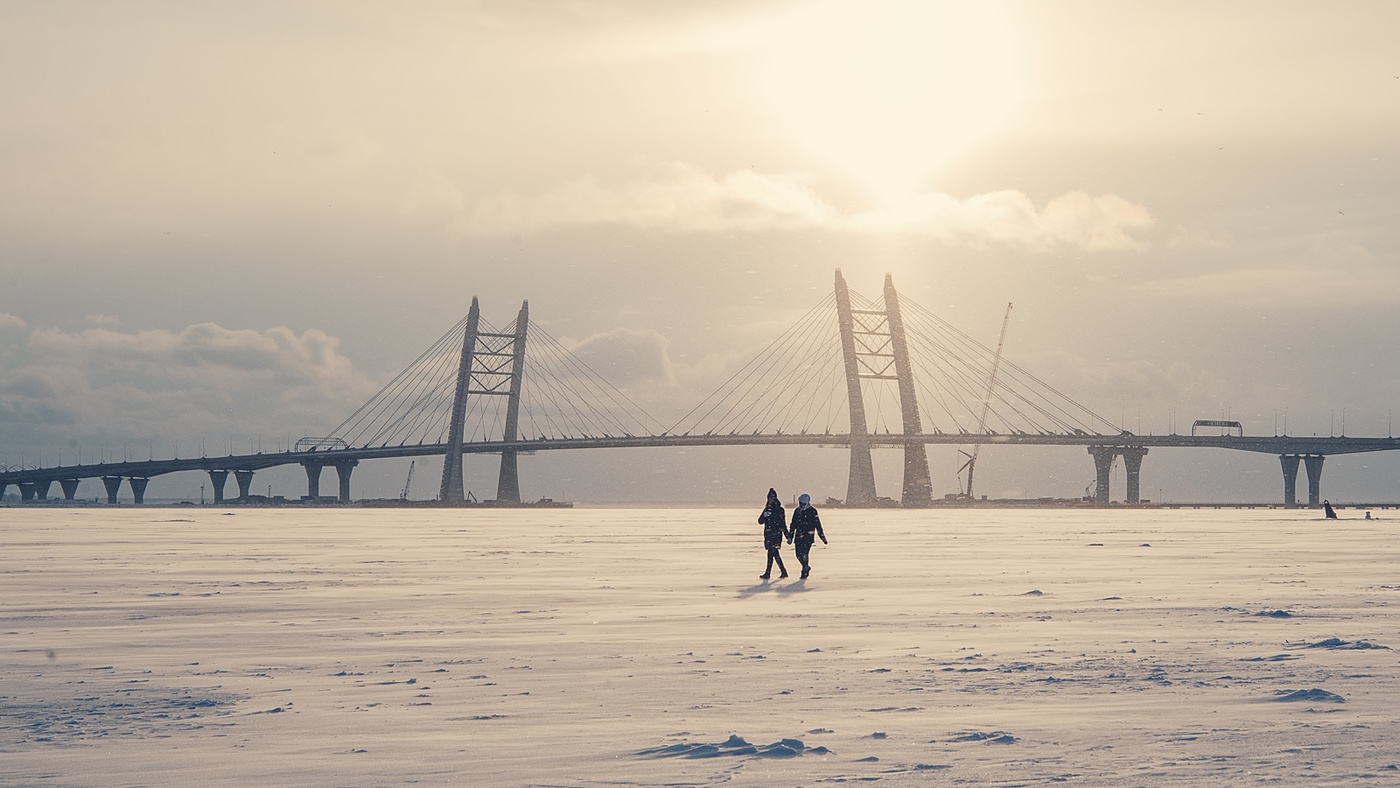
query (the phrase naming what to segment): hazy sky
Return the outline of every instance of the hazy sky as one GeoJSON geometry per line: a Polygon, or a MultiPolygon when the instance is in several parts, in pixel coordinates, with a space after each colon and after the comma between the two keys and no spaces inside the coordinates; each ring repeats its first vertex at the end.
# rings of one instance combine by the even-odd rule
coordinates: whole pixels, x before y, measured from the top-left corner
{"type": "MultiPolygon", "coordinates": [[[[1395,309],[1400,299],[1400,53],[1395,3],[837,2],[245,2],[0,2],[0,452],[10,465],[103,452],[188,456],[203,438],[209,454],[325,433],[464,314],[474,294],[493,323],[507,324],[527,297],[533,318],[565,343],[581,344],[658,418],[677,417],[830,291],[833,268],[872,298],[889,271],[903,293],[990,345],[1007,301],[1016,302],[1007,356],[1100,413],[1144,433],[1228,413],[1253,434],[1271,434],[1286,409],[1290,433],[1346,434],[1385,435],[1400,389],[1395,309]]],[[[824,494],[844,495],[845,458],[834,452],[725,451],[524,460],[524,494],[692,499],[751,486],[754,472],[824,494]]],[[[1144,465],[1144,496],[1169,498],[1281,498],[1275,457],[1155,450],[1144,465]]],[[[1094,472],[1083,450],[987,451],[978,472],[990,494],[1079,495],[1094,472]]],[[[1323,491],[1342,498],[1397,499],[1400,457],[1333,458],[1323,491]]],[[[360,470],[367,494],[395,494],[406,466],[360,470]]],[[[935,491],[952,492],[955,453],[934,453],[935,491]]],[[[190,495],[198,475],[154,481],[151,495],[190,495]]],[[[898,494],[897,456],[879,460],[881,494],[898,494]]],[[[300,495],[288,470],[279,491],[300,495]]]]}

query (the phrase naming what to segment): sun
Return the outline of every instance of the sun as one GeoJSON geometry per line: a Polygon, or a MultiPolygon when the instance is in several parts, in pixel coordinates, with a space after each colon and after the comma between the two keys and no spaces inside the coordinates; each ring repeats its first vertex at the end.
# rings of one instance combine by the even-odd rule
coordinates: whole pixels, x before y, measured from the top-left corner
{"type": "Polygon", "coordinates": [[[794,5],[787,14],[774,20],[757,51],[763,97],[793,142],[859,180],[879,196],[893,201],[928,187],[930,179],[985,138],[1007,129],[1024,99],[1022,52],[1013,14],[997,3],[883,0],[854,3],[831,1],[794,5]]]}

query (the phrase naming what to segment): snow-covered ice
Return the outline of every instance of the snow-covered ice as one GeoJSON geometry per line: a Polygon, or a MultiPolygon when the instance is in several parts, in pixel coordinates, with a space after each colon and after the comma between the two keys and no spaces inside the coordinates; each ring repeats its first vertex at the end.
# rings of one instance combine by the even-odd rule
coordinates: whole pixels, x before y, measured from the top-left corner
{"type": "Polygon", "coordinates": [[[827,783],[1041,785],[1367,784],[1399,782],[1400,603],[1399,519],[1325,521],[1303,510],[1114,510],[822,511],[830,546],[813,548],[814,575],[792,579],[761,581],[764,554],[753,510],[676,508],[556,510],[0,508],[0,784],[67,786],[204,785],[655,785],[808,786],[827,783]]]}

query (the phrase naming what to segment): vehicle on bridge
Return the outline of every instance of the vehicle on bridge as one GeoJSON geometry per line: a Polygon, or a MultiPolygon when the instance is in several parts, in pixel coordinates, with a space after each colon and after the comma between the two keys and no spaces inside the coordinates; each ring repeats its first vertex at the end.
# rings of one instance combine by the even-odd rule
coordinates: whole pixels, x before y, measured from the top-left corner
{"type": "Polygon", "coordinates": [[[1191,434],[1193,437],[1198,435],[1197,429],[1202,427],[1215,428],[1219,428],[1222,430],[1221,435],[1230,436],[1230,430],[1237,431],[1235,437],[1243,437],[1244,434],[1241,422],[1228,420],[1197,419],[1192,423],[1191,434]]]}

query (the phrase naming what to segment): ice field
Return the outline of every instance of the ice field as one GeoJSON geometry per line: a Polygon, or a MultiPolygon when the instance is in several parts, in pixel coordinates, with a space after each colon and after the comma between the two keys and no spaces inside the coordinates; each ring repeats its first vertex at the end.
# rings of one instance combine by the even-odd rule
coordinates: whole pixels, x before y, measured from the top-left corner
{"type": "Polygon", "coordinates": [[[1350,509],[1336,522],[1306,510],[1112,510],[822,511],[830,547],[814,547],[812,578],[798,581],[790,546],[784,549],[793,578],[763,582],[759,496],[751,510],[690,508],[533,510],[108,508],[0,508],[0,784],[58,786],[218,785],[789,786],[851,782],[879,785],[1388,785],[1400,783],[1400,614],[1400,518],[1367,521],[1350,509]]]}

